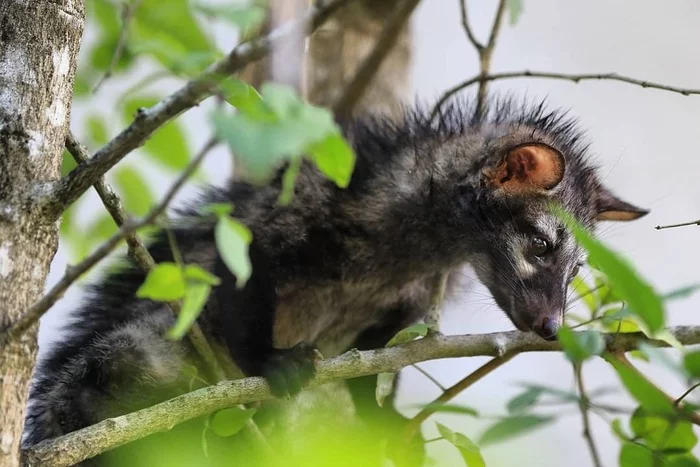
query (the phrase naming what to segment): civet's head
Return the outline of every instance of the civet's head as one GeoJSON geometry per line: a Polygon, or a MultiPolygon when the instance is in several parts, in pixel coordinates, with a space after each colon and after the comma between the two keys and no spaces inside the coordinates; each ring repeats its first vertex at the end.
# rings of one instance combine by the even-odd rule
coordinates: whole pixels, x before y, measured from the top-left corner
{"type": "Polygon", "coordinates": [[[554,339],[557,331],[563,322],[568,287],[584,259],[584,253],[564,224],[552,211],[551,204],[558,204],[591,230],[598,221],[631,221],[648,213],[620,199],[602,184],[596,168],[588,162],[587,149],[574,122],[559,113],[546,111],[544,106],[517,106],[507,100],[494,104],[485,117],[472,118],[465,124],[464,115],[453,108],[441,124],[454,134],[444,139],[437,152],[435,179],[444,179],[444,199],[457,200],[452,209],[463,209],[462,214],[455,212],[454,217],[464,219],[464,228],[472,240],[478,237],[478,247],[472,253],[471,263],[480,279],[489,289],[498,304],[518,329],[533,332],[546,339],[554,339]]]}

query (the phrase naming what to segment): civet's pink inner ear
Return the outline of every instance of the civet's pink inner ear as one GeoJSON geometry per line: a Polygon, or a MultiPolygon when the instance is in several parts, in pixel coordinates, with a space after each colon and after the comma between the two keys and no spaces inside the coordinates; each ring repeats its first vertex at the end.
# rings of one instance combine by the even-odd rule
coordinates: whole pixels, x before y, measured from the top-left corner
{"type": "Polygon", "coordinates": [[[649,210],[643,209],[628,203],[618,198],[605,188],[600,186],[597,195],[596,203],[597,205],[597,219],[611,221],[629,221],[637,219],[644,216],[649,213],[649,210]]]}
{"type": "Polygon", "coordinates": [[[557,150],[541,143],[530,143],[511,148],[498,166],[492,169],[487,169],[484,174],[492,186],[510,192],[525,192],[550,190],[559,184],[563,178],[565,167],[564,156],[557,150]]]}

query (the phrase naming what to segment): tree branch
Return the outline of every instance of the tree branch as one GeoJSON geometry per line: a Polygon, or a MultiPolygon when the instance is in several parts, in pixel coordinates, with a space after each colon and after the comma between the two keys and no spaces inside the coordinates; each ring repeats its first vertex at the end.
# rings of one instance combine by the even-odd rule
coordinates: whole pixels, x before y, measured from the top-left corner
{"type": "Polygon", "coordinates": [[[287,37],[301,30],[306,35],[310,34],[336,11],[351,0],[327,0],[317,2],[300,21],[278,28],[266,36],[238,45],[223,59],[215,63],[199,76],[149,109],[144,109],[138,112],[133,123],[102,148],[86,163],[78,167],[65,177],[57,182],[42,185],[32,190],[33,204],[42,210],[48,222],[57,219],[68,206],[80,196],[103,175],[130,152],[145,142],[148,137],[160,127],[175,117],[213,94],[217,84],[246,65],[264,56],[278,44],[283,44],[287,37]]]}
{"type": "Polygon", "coordinates": [[[659,225],[655,226],[656,231],[657,230],[661,230],[675,228],[689,226],[695,225],[700,226],[700,219],[694,221],[686,222],[675,224],[663,225],[659,225]]]}
{"type": "MultiPolygon", "coordinates": [[[[27,329],[41,318],[77,279],[103,259],[113,250],[129,235],[133,235],[137,230],[153,223],[166,209],[168,205],[185,182],[195,171],[210,149],[208,144],[191,162],[170,188],[161,202],[157,205],[144,217],[140,220],[126,220],[117,232],[80,263],[74,266],[69,266],[65,274],[52,289],[26,311],[23,315],[0,334],[0,349],[7,342],[18,337],[27,329]]],[[[95,181],[101,181],[101,175],[95,181]]],[[[80,168],[82,164],[75,170],[80,168]]]]}
{"type": "Polygon", "coordinates": [[[639,86],[646,88],[651,88],[680,94],[685,96],[694,95],[700,95],[700,89],[684,88],[670,86],[620,75],[616,73],[588,74],[569,74],[523,70],[525,71],[497,73],[484,76],[478,75],[456,85],[445,92],[441,97],[433,109],[431,116],[432,119],[438,114],[441,107],[454,95],[458,92],[468,87],[483,81],[492,81],[504,79],[523,78],[541,78],[571,81],[575,83],[588,80],[606,80],[622,82],[639,86]]]}
{"type": "Polygon", "coordinates": [[[477,51],[479,53],[485,46],[478,41],[471,28],[469,23],[466,2],[466,0],[460,0],[459,4],[460,6],[461,22],[468,39],[477,51]]]}
{"type": "Polygon", "coordinates": [[[415,416],[409,421],[404,432],[404,440],[409,441],[415,434],[420,429],[420,425],[429,417],[438,410],[440,406],[446,403],[493,371],[509,361],[517,354],[506,354],[500,357],[493,358],[458,382],[444,391],[440,396],[426,406],[415,416]]]}
{"type": "Polygon", "coordinates": [[[345,117],[350,116],[355,105],[361,98],[368,85],[395,44],[400,32],[421,0],[405,0],[397,6],[389,17],[373,49],[361,64],[352,78],[344,88],[342,94],[335,104],[333,110],[336,116],[345,117]]]}
{"type": "MultiPolygon", "coordinates": [[[[37,445],[26,452],[29,461],[42,466],[67,466],[159,431],[168,430],[174,425],[233,405],[265,400],[272,397],[264,379],[258,376],[232,381],[227,381],[186,394],[137,412],[102,421],[95,425],[37,445]]],[[[558,342],[544,341],[533,334],[513,331],[491,334],[454,336],[434,335],[402,345],[363,352],[353,350],[333,359],[322,361],[318,364],[316,377],[310,382],[315,386],[335,381],[385,372],[394,373],[409,365],[428,360],[477,356],[503,357],[525,352],[562,350],[558,342]]],[[[606,334],[607,349],[611,352],[622,352],[636,349],[640,342],[667,348],[667,342],[647,339],[642,333],[606,334]]],[[[685,345],[700,344],[700,327],[682,326],[670,329],[677,340],[685,345]]]]}
{"type": "Polygon", "coordinates": [[[598,451],[593,438],[590,426],[590,421],[588,411],[590,405],[585,388],[582,376],[582,364],[580,363],[573,364],[575,377],[579,394],[579,407],[581,414],[583,426],[583,436],[587,443],[593,461],[594,467],[602,467],[602,465],[598,451]]]}

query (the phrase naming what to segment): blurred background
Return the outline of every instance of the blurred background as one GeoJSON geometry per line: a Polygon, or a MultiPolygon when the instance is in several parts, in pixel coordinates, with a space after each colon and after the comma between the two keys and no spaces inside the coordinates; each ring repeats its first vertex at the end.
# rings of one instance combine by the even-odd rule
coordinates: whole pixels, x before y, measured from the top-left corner
{"type": "MultiPolygon", "coordinates": [[[[700,96],[688,96],[609,81],[572,82],[538,79],[493,81],[490,90],[547,99],[551,106],[568,108],[586,130],[607,184],[623,198],[651,210],[651,214],[631,224],[601,225],[600,238],[631,260],[660,293],[700,282],[699,226],[657,231],[653,226],[697,219],[700,215],[700,96]]],[[[532,70],[571,73],[616,73],[669,85],[700,88],[700,62],[696,56],[700,41],[700,3],[694,0],[611,2],[607,1],[567,2],[552,0],[525,0],[522,15],[514,26],[504,23],[493,57],[492,72],[532,70]]],[[[461,26],[457,0],[423,0],[413,18],[414,55],[411,67],[412,96],[422,101],[433,102],[444,90],[478,73],[478,59],[461,26]]],[[[124,127],[136,107],[163,97],[182,83],[168,77],[134,91],[133,86],[151,78],[157,66],[144,59],[126,75],[106,80],[95,95],[78,96],[72,111],[72,130],[94,150],[124,127]]],[[[160,135],[160,144],[131,154],[107,179],[118,189],[125,184],[137,184],[145,199],[158,199],[177,174],[177,167],[165,167],[154,154],[187,161],[210,136],[209,113],[212,101],[189,111],[160,135]]],[[[549,467],[592,464],[582,436],[581,416],[574,405],[539,411],[558,415],[556,422],[483,452],[489,466],[549,467]]],[[[530,354],[519,356],[460,395],[455,402],[477,408],[484,416],[504,414],[506,402],[521,391],[520,383],[545,385],[569,391],[575,386],[571,365],[562,354],[530,354]]],[[[447,306],[440,328],[446,334],[480,333],[514,329],[480,284],[469,286],[447,306]]],[[[72,211],[64,229],[97,239],[111,228],[97,196],[91,190],[72,211]]],[[[617,388],[600,400],[629,409],[635,408],[606,362],[595,358],[583,367],[589,391],[607,387],[617,388]]],[[[416,413],[415,405],[434,399],[441,391],[412,367],[404,370],[398,401],[406,414],[416,413]]],[[[74,286],[40,323],[40,352],[44,352],[58,335],[67,312],[80,304],[82,290],[74,286]]],[[[447,387],[487,361],[486,357],[429,362],[419,365],[447,387]]],[[[606,421],[592,414],[593,433],[605,465],[616,465],[620,446],[606,421]]],[[[668,305],[667,320],[670,325],[700,324],[700,294],[668,305]]],[[[221,146],[206,158],[200,179],[222,185],[231,172],[231,158],[221,146]]],[[[496,1],[469,2],[471,27],[483,42],[489,34],[496,1]]],[[[68,263],[90,248],[89,241],[77,246],[62,242],[53,263],[47,286],[60,279],[68,263]]],[[[671,395],[680,395],[687,387],[663,366],[638,363],[647,373],[671,395]]],[[[489,421],[439,415],[432,418],[476,438],[489,421]]],[[[224,51],[238,40],[234,29],[218,23],[206,31],[224,51]]],[[[81,66],[94,60],[93,45],[102,41],[103,30],[89,27],[83,42],[81,66]]],[[[457,452],[434,444],[446,466],[459,460],[457,452]]],[[[178,196],[178,203],[192,197],[201,186],[196,180],[178,196]]],[[[426,437],[435,436],[434,423],[426,422],[426,437]]],[[[139,199],[129,202],[138,212],[139,199]]],[[[96,278],[97,269],[83,283],[96,278]]]]}

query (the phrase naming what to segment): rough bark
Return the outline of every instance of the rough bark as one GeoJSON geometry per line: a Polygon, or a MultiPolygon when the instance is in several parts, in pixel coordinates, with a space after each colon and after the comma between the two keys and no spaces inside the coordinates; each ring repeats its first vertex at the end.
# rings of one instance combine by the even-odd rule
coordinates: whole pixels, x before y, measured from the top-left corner
{"type": "MultiPolygon", "coordinates": [[[[27,190],[40,190],[43,182],[55,180],[60,175],[61,156],[70,115],[74,71],[84,24],[84,10],[82,0],[1,0],[0,5],[0,328],[6,327],[41,296],[45,280],[58,243],[57,222],[45,222],[39,211],[25,204],[27,190]]],[[[0,348],[0,464],[9,467],[20,465],[20,445],[28,387],[37,350],[37,326],[32,326],[27,332],[0,348]]]]}

